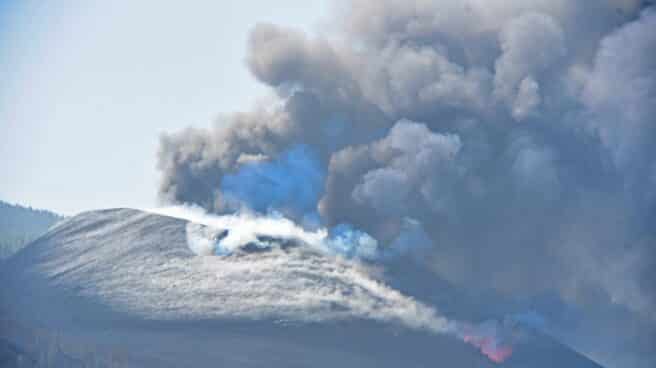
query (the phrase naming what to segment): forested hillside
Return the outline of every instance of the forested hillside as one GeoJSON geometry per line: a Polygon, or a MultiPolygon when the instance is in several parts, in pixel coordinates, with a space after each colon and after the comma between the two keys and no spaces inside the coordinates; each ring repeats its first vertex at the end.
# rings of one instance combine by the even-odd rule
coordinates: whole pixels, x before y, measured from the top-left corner
{"type": "Polygon", "coordinates": [[[26,244],[44,233],[52,225],[63,218],[53,212],[25,207],[0,201],[0,258],[4,258],[8,257],[17,251],[26,244]]]}

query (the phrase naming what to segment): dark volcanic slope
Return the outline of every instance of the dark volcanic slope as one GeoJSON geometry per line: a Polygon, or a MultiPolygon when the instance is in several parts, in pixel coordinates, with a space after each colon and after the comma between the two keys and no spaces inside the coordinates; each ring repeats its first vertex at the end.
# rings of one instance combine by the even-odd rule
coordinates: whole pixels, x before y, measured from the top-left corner
{"type": "MultiPolygon", "coordinates": [[[[15,360],[21,350],[30,359],[53,359],[72,366],[93,358],[100,365],[118,361],[127,366],[337,367],[448,367],[452,368],[519,367],[600,367],[594,363],[548,338],[533,333],[516,347],[516,353],[502,365],[493,363],[475,349],[449,334],[440,332],[448,322],[430,306],[418,302],[376,281],[363,266],[299,246],[220,257],[199,257],[189,250],[187,242],[188,221],[132,210],[120,209],[84,213],[62,223],[9,260],[2,268],[2,280],[7,280],[0,299],[4,321],[0,334],[8,357],[15,360]]],[[[449,300],[449,294],[438,299],[449,300]]]]}

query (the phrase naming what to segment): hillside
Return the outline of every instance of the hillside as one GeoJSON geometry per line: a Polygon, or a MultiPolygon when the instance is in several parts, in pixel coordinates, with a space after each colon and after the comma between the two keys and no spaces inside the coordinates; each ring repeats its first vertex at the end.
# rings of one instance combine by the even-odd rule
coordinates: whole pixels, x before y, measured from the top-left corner
{"type": "Polygon", "coordinates": [[[470,326],[471,337],[458,332],[465,318],[475,320],[471,305],[447,287],[436,286],[434,293],[450,303],[448,310],[463,310],[457,322],[439,314],[440,306],[418,301],[408,296],[403,289],[392,289],[389,280],[368,265],[334,256],[300,240],[279,242],[280,233],[244,238],[246,223],[227,229],[192,223],[186,220],[132,210],[120,209],[84,213],[60,223],[10,259],[0,273],[7,286],[0,290],[0,314],[4,316],[0,341],[5,341],[8,360],[28,359],[36,366],[78,366],[93,362],[94,366],[146,367],[209,366],[240,367],[413,367],[442,366],[454,368],[518,367],[527,368],[565,367],[596,368],[600,366],[546,336],[517,325],[510,328],[514,353],[504,361],[494,362],[490,350],[496,349],[495,334],[475,336],[482,331],[470,326]],[[247,239],[229,255],[199,256],[191,250],[206,240],[229,242],[231,235],[247,239]]]}
{"type": "Polygon", "coordinates": [[[0,259],[9,257],[25,245],[44,233],[55,223],[64,218],[52,212],[0,201],[0,259]]]}

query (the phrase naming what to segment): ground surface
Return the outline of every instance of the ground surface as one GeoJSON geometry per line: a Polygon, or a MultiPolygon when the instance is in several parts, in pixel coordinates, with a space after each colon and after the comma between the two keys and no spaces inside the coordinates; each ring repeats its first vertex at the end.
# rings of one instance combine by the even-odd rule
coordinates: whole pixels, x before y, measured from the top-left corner
{"type": "Polygon", "coordinates": [[[446,286],[430,291],[434,297],[421,302],[407,296],[412,288],[402,292],[387,285],[404,283],[383,281],[369,267],[300,247],[280,248],[265,252],[248,252],[226,256],[198,256],[189,249],[189,224],[185,220],[125,209],[86,212],[63,222],[3,264],[0,272],[5,286],[0,293],[1,321],[0,359],[6,366],[37,366],[49,361],[54,366],[84,366],[90,362],[99,366],[177,367],[186,366],[265,367],[446,367],[454,368],[517,367],[600,367],[589,360],[547,337],[532,332],[515,347],[515,353],[502,365],[492,362],[474,348],[448,332],[448,319],[459,310],[469,310],[468,316],[475,315],[476,304],[463,302],[460,309],[458,293],[446,286]]]}

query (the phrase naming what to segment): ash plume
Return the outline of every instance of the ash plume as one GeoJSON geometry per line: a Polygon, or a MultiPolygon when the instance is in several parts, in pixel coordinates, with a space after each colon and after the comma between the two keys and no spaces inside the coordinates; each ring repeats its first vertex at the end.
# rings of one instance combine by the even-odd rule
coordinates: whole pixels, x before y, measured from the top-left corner
{"type": "Polygon", "coordinates": [[[587,311],[578,325],[551,331],[610,365],[634,362],[637,368],[656,365],[656,321],[656,145],[656,9],[647,2],[627,0],[435,1],[354,0],[340,2],[328,34],[313,36],[279,25],[260,24],[251,31],[246,62],[254,77],[277,93],[277,103],[228,116],[207,130],[194,128],[162,136],[158,163],[162,176],[160,195],[168,203],[197,205],[221,215],[244,207],[263,214],[279,212],[308,228],[348,226],[369,236],[386,248],[405,238],[409,221],[419,226],[424,261],[438,276],[470,289],[491,290],[526,300],[554,294],[563,303],[587,311]],[[619,319],[640,328],[595,337],[593,345],[581,337],[593,335],[590,325],[613,331],[608,321],[619,319]],[[286,165],[291,156],[311,165],[286,165]],[[613,348],[621,345],[637,347],[628,353],[613,348]]]}

